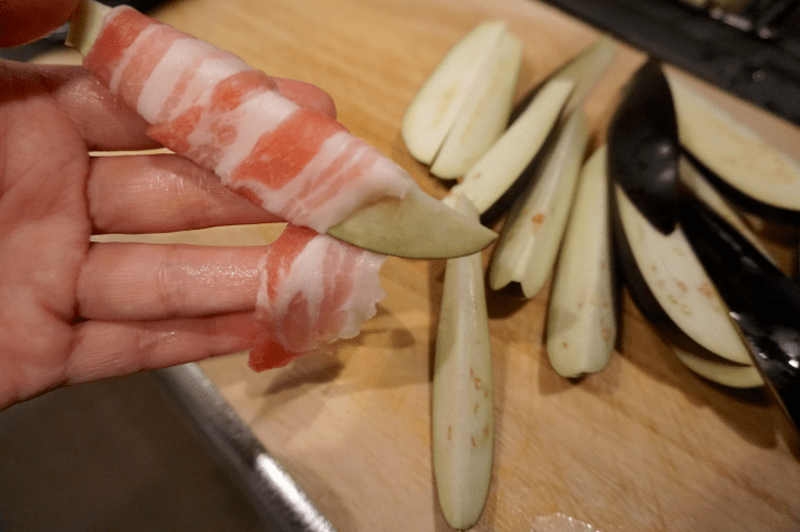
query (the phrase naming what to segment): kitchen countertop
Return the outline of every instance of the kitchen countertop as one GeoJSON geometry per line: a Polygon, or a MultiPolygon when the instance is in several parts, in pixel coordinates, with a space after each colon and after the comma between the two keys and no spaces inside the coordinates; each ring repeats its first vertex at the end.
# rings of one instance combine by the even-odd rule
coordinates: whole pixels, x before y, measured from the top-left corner
{"type": "MultiPolygon", "coordinates": [[[[518,531],[661,531],[800,530],[800,437],[763,390],[734,391],[707,382],[686,369],[623,292],[620,342],[608,369],[574,382],[559,377],[550,367],[543,345],[548,288],[527,302],[488,293],[492,337],[496,434],[492,483],[484,513],[475,530],[518,531]]],[[[339,531],[448,530],[437,504],[431,461],[430,399],[432,358],[444,262],[389,258],[380,275],[387,295],[358,338],[343,342],[334,357],[304,357],[286,368],[257,374],[247,369],[245,353],[199,363],[224,396],[339,531]]],[[[441,197],[447,188],[409,155],[399,131],[406,106],[445,53],[481,20],[503,19],[525,47],[518,97],[598,37],[600,33],[549,6],[531,0],[225,0],[175,0],[154,11],[153,16],[236,54],[270,74],[313,82],[333,94],[342,124],[403,166],[429,194],[441,197]]],[[[645,56],[619,43],[614,64],[586,103],[594,148],[605,139],[604,129],[623,84],[645,56]]],[[[782,147],[800,154],[800,130],[719,95],[782,147]]],[[[252,228],[230,228],[169,237],[204,243],[264,243],[252,228]]],[[[793,267],[797,232],[782,227],[763,231],[787,272],[793,267]]]]}

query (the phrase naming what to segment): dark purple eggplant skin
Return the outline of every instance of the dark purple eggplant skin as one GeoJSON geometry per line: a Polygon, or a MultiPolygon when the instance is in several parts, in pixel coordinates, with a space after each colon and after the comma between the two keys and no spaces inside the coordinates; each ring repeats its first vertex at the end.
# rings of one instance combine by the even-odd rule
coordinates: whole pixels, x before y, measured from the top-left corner
{"type": "Polygon", "coordinates": [[[677,207],[680,195],[679,166],[680,148],[677,123],[671,90],[658,62],[651,59],[638,69],[624,89],[622,99],[610,122],[607,136],[608,152],[608,169],[610,177],[621,185],[630,199],[650,223],[665,235],[675,228],[677,207]]]}
{"type": "Polygon", "coordinates": [[[683,154],[687,159],[698,171],[708,183],[740,209],[753,214],[761,218],[785,225],[800,226],[800,211],[791,210],[767,204],[745,194],[725,181],[718,175],[706,166],[689,150],[683,147],[683,154]]]}
{"type": "Polygon", "coordinates": [[[800,428],[800,284],[786,276],[767,259],[746,239],[707,207],[694,198],[684,198],[680,208],[680,223],[695,253],[729,309],[730,315],[748,344],[755,364],[797,428],[800,428]]]}

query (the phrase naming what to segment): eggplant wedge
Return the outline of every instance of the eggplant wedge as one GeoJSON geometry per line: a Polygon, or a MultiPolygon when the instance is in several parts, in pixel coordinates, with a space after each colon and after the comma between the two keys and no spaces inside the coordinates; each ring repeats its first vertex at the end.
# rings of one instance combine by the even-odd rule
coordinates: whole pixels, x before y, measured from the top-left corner
{"type": "Polygon", "coordinates": [[[488,222],[504,214],[531,178],[531,168],[543,150],[560,118],[581,107],[590,91],[597,83],[610,65],[614,55],[613,42],[610,37],[604,36],[583,51],[523,97],[512,114],[509,127],[476,164],[467,172],[462,182],[451,189],[453,194],[464,194],[475,204],[484,219],[488,222]]]}
{"type": "Polygon", "coordinates": [[[743,236],[749,240],[752,245],[756,247],[763,256],[775,264],[777,264],[776,260],[764,246],[751,228],[739,212],[735,210],[729,199],[721,193],[707,180],[707,176],[687,157],[681,157],[679,164],[680,183],[694,196],[720,216],[743,236]]]}
{"type": "Polygon", "coordinates": [[[344,221],[328,229],[328,234],[357,246],[380,253],[414,259],[452,258],[470,255],[490,245],[499,236],[495,232],[428,195],[418,187],[413,187],[403,199],[387,198],[361,208],[344,221]]]}
{"type": "Polygon", "coordinates": [[[552,150],[548,152],[526,192],[518,200],[506,220],[495,247],[489,270],[489,280],[492,290],[500,290],[513,283],[518,284],[525,298],[532,298],[541,290],[551,276],[574,198],[576,186],[588,140],[588,131],[583,111],[578,109],[559,127],[552,150]]]}
{"type": "Polygon", "coordinates": [[[608,136],[609,155],[608,160],[610,174],[622,187],[626,195],[645,216],[649,222],[663,233],[669,233],[676,226],[675,213],[680,194],[678,163],[681,150],[678,139],[678,131],[670,88],[657,62],[651,59],[639,69],[625,87],[623,97],[609,125],[608,136]]]}
{"type": "Polygon", "coordinates": [[[513,186],[535,158],[545,143],[561,115],[563,108],[574,88],[574,81],[557,79],[550,82],[543,87],[536,98],[526,110],[502,135],[473,167],[467,172],[462,181],[451,189],[450,195],[464,195],[473,203],[482,215],[489,209],[513,186]]]}
{"type": "Polygon", "coordinates": [[[680,162],[681,148],[678,141],[678,129],[669,85],[658,63],[651,60],[644,64],[633,76],[609,126],[608,139],[608,171],[614,185],[615,212],[619,219],[620,237],[630,251],[636,268],[660,307],[675,325],[690,338],[709,351],[735,363],[748,364],[750,358],[747,348],[727,315],[727,309],[691,248],[677,222],[678,212],[685,193],[680,182],[680,162]]]}
{"type": "Polygon", "coordinates": [[[481,157],[504,131],[513,106],[513,98],[516,90],[522,54],[522,45],[516,37],[506,31],[501,36],[494,52],[483,67],[459,113],[447,134],[430,167],[430,171],[433,175],[443,179],[453,179],[462,177],[481,157]]]}
{"type": "Polygon", "coordinates": [[[758,388],[764,386],[764,381],[757,368],[751,365],[741,365],[731,363],[713,355],[709,356],[703,356],[677,346],[672,346],[673,353],[685,366],[698,375],[708,380],[727,387],[736,388],[758,388]]]}
{"type": "MultiPolygon", "coordinates": [[[[575,83],[575,87],[564,107],[564,112],[569,113],[583,105],[590,92],[604,75],[614,58],[614,45],[613,40],[610,36],[604,35],[591,45],[584,49],[579,54],[562,66],[554,73],[546,79],[545,83],[555,78],[570,80],[575,83]]],[[[512,121],[523,111],[536,96],[539,86],[527,93],[521,100],[512,116],[512,121]]]]}
{"type": "Polygon", "coordinates": [[[507,31],[505,23],[500,20],[481,23],[451,49],[420,89],[407,109],[402,126],[402,136],[410,152],[418,161],[431,165],[431,174],[447,179],[461,177],[489,147],[505,128],[511,109],[521,62],[522,49],[520,41],[507,31]]]}
{"type": "Polygon", "coordinates": [[[791,211],[800,211],[800,162],[772,145],[749,127],[706,97],[702,95],[674,74],[667,76],[673,97],[677,120],[680,142],[683,148],[727,184],[747,197],[771,207],[791,211]]]}
{"type": "MultiPolygon", "coordinates": [[[[464,530],[472,527],[478,520],[484,507],[491,479],[494,433],[491,349],[484,283],[482,254],[447,260],[434,362],[432,401],[433,464],[440,507],[449,525],[455,529],[464,530]]],[[[463,197],[454,198],[456,210],[478,220],[477,210],[463,197]]]]}
{"type": "Polygon", "coordinates": [[[681,227],[677,226],[672,233],[665,235],[655,228],[635,206],[620,185],[615,184],[616,208],[622,233],[619,237],[624,238],[633,258],[636,268],[660,307],[677,327],[693,340],[713,353],[732,362],[742,364],[752,364],[748,350],[737,330],[728,317],[727,308],[689,243],[681,227]]]}
{"type": "Polygon", "coordinates": [[[669,316],[660,304],[639,270],[624,234],[616,208],[615,202],[612,202],[612,231],[615,253],[615,262],[623,282],[635,304],[647,321],[653,325],[657,333],[670,347],[674,354],[688,369],[707,380],[727,387],[746,388],[763,386],[764,382],[756,368],[751,364],[741,364],[732,362],[709,351],[685,334],[669,316]]]}
{"type": "Polygon", "coordinates": [[[74,48],[83,56],[87,55],[98,36],[101,29],[105,15],[110,11],[110,7],[97,1],[91,0],[81,0],[78,4],[78,9],[69,24],[69,32],[67,37],[66,44],[74,48]]]}
{"type": "Polygon", "coordinates": [[[682,204],[680,215],[681,223],[694,251],[725,302],[731,319],[737,324],[739,331],[748,344],[755,365],[796,426],[800,427],[800,284],[786,276],[757,250],[751,243],[722,219],[698,201],[687,198],[682,204]]]}
{"type": "Polygon", "coordinates": [[[559,375],[570,378],[601,371],[607,366],[615,346],[617,331],[614,296],[614,272],[612,263],[608,180],[607,176],[606,147],[602,146],[593,153],[582,168],[575,199],[555,271],[548,309],[547,330],[547,352],[552,366],[559,375]]]}

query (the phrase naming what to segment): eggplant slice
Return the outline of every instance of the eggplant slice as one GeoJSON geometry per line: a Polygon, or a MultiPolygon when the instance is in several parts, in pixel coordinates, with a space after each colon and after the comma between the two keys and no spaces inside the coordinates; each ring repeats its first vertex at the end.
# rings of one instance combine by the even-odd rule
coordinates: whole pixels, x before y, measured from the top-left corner
{"type": "Polygon", "coordinates": [[[657,62],[651,59],[637,71],[625,88],[623,97],[610,123],[608,134],[608,158],[609,172],[622,186],[626,194],[652,225],[665,235],[674,230],[676,208],[680,193],[678,169],[681,150],[678,139],[678,127],[670,87],[657,62]]]}
{"type": "Polygon", "coordinates": [[[649,60],[634,76],[612,121],[609,132],[609,176],[615,180],[652,224],[669,233],[679,224],[694,253],[727,307],[728,314],[748,348],[751,359],[791,420],[800,429],[800,285],[787,277],[748,240],[711,209],[681,186],[679,179],[679,157],[683,150],[678,139],[678,122],[669,86],[659,64],[649,60]]]}
{"type": "Polygon", "coordinates": [[[681,204],[680,221],[691,245],[729,309],[730,314],[750,348],[755,364],[795,425],[800,428],[800,284],[787,277],[731,226],[700,202],[687,197],[681,204]]]}

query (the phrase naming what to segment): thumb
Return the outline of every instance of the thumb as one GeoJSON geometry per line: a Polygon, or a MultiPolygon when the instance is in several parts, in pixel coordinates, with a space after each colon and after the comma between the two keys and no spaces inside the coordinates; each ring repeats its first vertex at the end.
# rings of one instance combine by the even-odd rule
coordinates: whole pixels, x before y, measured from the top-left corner
{"type": "Polygon", "coordinates": [[[23,44],[44,36],[58,28],[68,21],[77,8],[80,0],[0,0],[0,47],[7,47],[23,44]]]}

